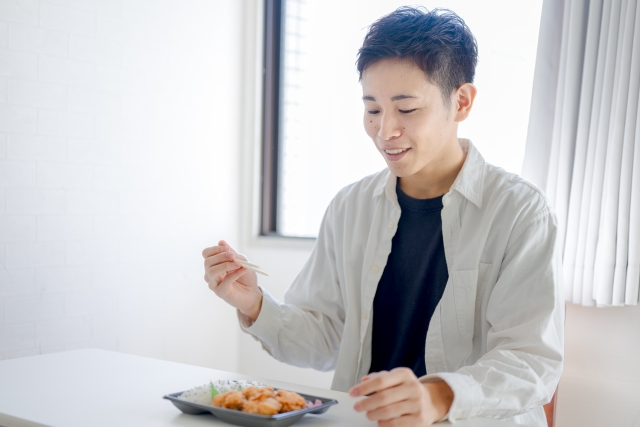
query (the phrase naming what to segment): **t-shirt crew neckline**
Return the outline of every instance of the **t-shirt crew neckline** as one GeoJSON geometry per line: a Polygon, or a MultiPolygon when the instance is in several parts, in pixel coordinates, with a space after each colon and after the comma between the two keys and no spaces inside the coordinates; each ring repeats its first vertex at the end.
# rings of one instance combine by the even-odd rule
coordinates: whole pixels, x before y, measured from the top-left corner
{"type": "Polygon", "coordinates": [[[410,196],[403,192],[398,181],[396,184],[396,192],[399,205],[404,209],[421,212],[425,212],[437,210],[441,210],[443,206],[442,200],[444,195],[433,198],[425,199],[417,199],[410,196]]]}

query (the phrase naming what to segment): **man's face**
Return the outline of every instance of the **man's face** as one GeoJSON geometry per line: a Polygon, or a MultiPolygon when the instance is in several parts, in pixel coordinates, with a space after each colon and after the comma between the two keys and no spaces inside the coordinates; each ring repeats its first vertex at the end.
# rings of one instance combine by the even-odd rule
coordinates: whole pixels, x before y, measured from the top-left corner
{"type": "Polygon", "coordinates": [[[365,107],[363,123],[366,131],[385,160],[392,173],[399,177],[407,177],[439,167],[438,163],[445,159],[452,143],[457,143],[457,128],[455,106],[445,107],[440,88],[430,83],[423,71],[409,61],[393,59],[383,59],[366,68],[362,75],[363,102],[365,107]]]}

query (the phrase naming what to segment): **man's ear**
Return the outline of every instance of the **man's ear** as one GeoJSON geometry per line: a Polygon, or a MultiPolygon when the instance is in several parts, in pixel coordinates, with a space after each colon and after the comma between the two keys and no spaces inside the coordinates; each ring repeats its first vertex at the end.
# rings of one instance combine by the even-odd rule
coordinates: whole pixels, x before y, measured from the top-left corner
{"type": "Polygon", "coordinates": [[[476,87],[470,83],[465,83],[457,88],[452,97],[453,103],[455,109],[454,122],[461,122],[467,118],[472,108],[477,92],[476,87]]]}

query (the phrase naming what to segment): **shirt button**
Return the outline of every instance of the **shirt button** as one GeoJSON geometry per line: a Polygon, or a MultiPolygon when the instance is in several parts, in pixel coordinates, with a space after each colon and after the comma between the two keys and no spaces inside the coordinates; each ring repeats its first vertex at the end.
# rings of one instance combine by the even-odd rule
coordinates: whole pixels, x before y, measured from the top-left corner
{"type": "Polygon", "coordinates": [[[363,312],[362,317],[365,320],[369,319],[368,318],[368,314],[367,312],[363,312]]]}
{"type": "Polygon", "coordinates": [[[394,228],[394,224],[395,226],[394,222],[389,222],[388,224],[388,228],[390,229],[394,228]]]}
{"type": "Polygon", "coordinates": [[[373,266],[371,270],[373,273],[377,273],[378,272],[378,268],[377,266],[373,266]]]}

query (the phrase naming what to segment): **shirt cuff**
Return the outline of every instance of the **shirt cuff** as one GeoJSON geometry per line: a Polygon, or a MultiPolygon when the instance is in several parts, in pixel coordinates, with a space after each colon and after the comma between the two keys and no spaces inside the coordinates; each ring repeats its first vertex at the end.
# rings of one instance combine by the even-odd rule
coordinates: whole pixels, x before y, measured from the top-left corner
{"type": "Polygon", "coordinates": [[[452,423],[459,419],[465,419],[475,416],[479,413],[482,400],[482,394],[476,381],[469,376],[458,373],[445,372],[436,374],[430,374],[420,378],[421,383],[437,382],[441,380],[447,383],[453,392],[454,398],[448,413],[439,421],[449,420],[452,423]]]}
{"type": "Polygon", "coordinates": [[[273,298],[270,293],[262,288],[259,288],[263,294],[261,309],[257,319],[254,323],[249,317],[237,310],[238,319],[242,330],[248,333],[264,343],[274,343],[277,339],[278,334],[282,326],[282,311],[279,302],[273,298]]]}

